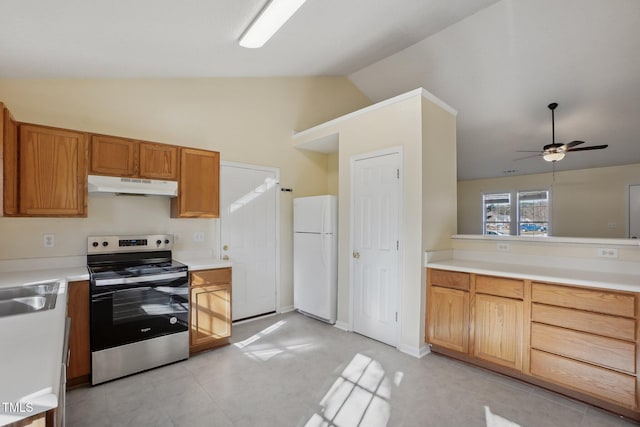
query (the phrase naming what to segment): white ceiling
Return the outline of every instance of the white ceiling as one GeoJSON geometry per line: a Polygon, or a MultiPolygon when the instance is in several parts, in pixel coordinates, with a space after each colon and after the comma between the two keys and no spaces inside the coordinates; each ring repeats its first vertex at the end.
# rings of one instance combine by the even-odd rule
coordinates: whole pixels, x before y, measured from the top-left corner
{"type": "Polygon", "coordinates": [[[457,110],[458,178],[465,179],[550,172],[553,166],[539,157],[513,161],[528,154],[517,150],[536,150],[551,142],[551,114],[546,105],[556,101],[556,142],[587,141],[582,146],[609,144],[606,150],[568,153],[566,157],[555,165],[556,171],[622,164],[640,163],[640,0],[503,0],[398,53],[350,75],[353,82],[373,100],[378,101],[421,85],[457,110]]]}
{"type": "Polygon", "coordinates": [[[523,154],[516,150],[536,150],[551,142],[550,113],[546,104],[556,101],[556,142],[584,140],[586,145],[610,144],[606,150],[571,153],[555,167],[560,170],[640,162],[640,39],[640,0],[417,0],[309,0],[262,49],[243,49],[236,41],[267,0],[137,0],[133,1],[81,0],[0,0],[0,78],[107,78],[346,75],[375,102],[422,86],[458,110],[458,174],[461,179],[502,176],[510,169],[520,174],[550,171],[552,166],[540,158],[512,161],[523,154]]]}

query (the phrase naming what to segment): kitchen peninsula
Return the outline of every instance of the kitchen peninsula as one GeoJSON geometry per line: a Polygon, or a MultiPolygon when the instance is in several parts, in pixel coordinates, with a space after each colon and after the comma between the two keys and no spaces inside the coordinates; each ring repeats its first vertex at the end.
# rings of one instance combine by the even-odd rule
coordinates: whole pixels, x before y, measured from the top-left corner
{"type": "Polygon", "coordinates": [[[427,309],[425,338],[433,351],[493,370],[561,393],[636,420],[640,419],[637,363],[639,352],[638,330],[640,318],[640,247],[635,240],[462,236],[452,238],[453,250],[427,253],[425,257],[427,272],[427,309]]]}

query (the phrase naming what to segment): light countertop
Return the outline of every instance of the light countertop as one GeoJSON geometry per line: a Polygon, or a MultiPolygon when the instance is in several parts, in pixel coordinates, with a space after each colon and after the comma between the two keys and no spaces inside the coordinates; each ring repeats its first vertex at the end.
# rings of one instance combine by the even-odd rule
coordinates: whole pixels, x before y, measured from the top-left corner
{"type": "MultiPolygon", "coordinates": [[[[58,275],[41,276],[35,273],[30,282],[50,281],[57,278],[60,283],[54,309],[5,317],[0,318],[0,342],[2,346],[0,357],[0,402],[16,403],[23,402],[30,411],[11,413],[5,410],[5,405],[0,406],[0,426],[17,421],[57,407],[63,356],[63,346],[67,300],[67,282],[58,275]]],[[[2,274],[2,287],[31,284],[27,282],[15,283],[2,274]]]]}
{"type": "Polygon", "coordinates": [[[625,291],[640,292],[640,268],[637,274],[585,270],[568,267],[564,268],[561,263],[555,262],[553,257],[549,257],[548,264],[529,265],[525,264],[502,263],[498,261],[492,262],[481,260],[457,259],[453,258],[429,262],[425,265],[430,268],[442,269],[504,277],[508,277],[583,286],[625,291]]]}
{"type": "Polygon", "coordinates": [[[182,263],[187,265],[191,271],[210,269],[227,268],[232,267],[232,263],[227,260],[220,260],[209,257],[200,258],[194,257],[183,257],[177,256],[176,260],[182,263]]]}

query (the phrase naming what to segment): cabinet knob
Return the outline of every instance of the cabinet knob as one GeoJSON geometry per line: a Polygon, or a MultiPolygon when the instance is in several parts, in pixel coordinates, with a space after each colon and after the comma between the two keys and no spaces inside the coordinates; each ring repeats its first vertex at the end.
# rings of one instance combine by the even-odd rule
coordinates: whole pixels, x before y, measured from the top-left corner
{"type": "Polygon", "coordinates": [[[228,255],[224,255],[222,258],[222,260],[229,260],[229,259],[228,255]]]}
{"type": "Polygon", "coordinates": [[[223,245],[223,248],[221,248],[225,251],[229,250],[228,249],[228,245],[223,245]]]}
{"type": "Polygon", "coordinates": [[[356,251],[354,251],[353,254],[352,253],[354,259],[359,259],[360,257],[360,253],[356,251]]]}

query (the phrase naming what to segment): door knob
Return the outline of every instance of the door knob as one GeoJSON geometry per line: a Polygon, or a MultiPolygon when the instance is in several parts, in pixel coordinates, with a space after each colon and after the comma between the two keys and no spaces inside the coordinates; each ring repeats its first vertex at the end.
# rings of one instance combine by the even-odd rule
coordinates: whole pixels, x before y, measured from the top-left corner
{"type": "Polygon", "coordinates": [[[354,251],[353,254],[353,258],[355,259],[359,259],[360,257],[360,253],[356,251],[354,251]]]}

